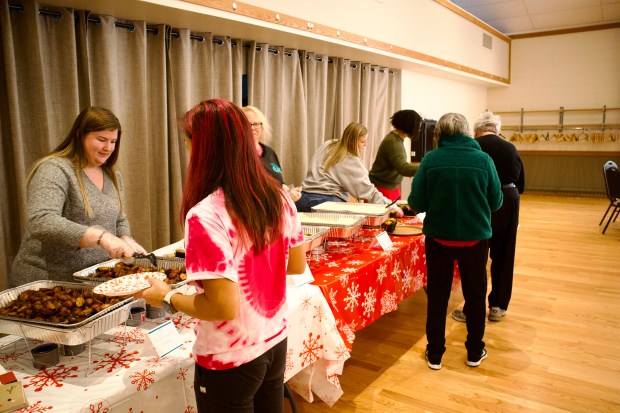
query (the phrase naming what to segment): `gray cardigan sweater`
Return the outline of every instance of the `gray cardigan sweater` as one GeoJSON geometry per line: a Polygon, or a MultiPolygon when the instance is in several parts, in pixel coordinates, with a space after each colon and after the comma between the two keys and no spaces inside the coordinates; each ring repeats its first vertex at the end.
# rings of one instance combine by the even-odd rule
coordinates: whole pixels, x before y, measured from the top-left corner
{"type": "MultiPolygon", "coordinates": [[[[68,159],[58,157],[44,161],[37,170],[28,186],[27,201],[27,210],[28,226],[17,255],[13,263],[10,279],[10,283],[12,287],[39,280],[49,280],[72,281],[72,273],[109,259],[108,253],[104,249],[92,248],[79,249],[79,242],[87,228],[98,224],[116,236],[131,235],[127,216],[122,212],[115,187],[109,175],[104,172],[104,186],[101,192],[82,171],[83,179],[89,201],[94,213],[92,218],[88,217],[79,187],[76,171],[68,159]]],[[[117,172],[122,200],[124,196],[121,174],[117,172]]]]}
{"type": "Polygon", "coordinates": [[[365,200],[371,203],[382,204],[388,204],[392,202],[380,193],[370,181],[368,175],[368,171],[360,158],[348,154],[339,162],[331,167],[326,174],[323,169],[323,160],[330,144],[337,140],[331,140],[323,143],[315,153],[310,162],[307,173],[302,185],[302,191],[310,193],[314,193],[337,196],[346,202],[350,194],[359,199],[365,200]]]}

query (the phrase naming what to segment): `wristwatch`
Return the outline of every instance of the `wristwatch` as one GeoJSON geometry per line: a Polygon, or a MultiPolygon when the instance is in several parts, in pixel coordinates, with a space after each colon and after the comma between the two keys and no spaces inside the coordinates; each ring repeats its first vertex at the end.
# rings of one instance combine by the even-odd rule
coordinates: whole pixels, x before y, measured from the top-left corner
{"type": "Polygon", "coordinates": [[[171,302],[171,297],[176,294],[180,294],[180,292],[174,290],[170,290],[165,296],[163,300],[162,305],[164,309],[167,314],[174,314],[178,312],[171,302]]]}

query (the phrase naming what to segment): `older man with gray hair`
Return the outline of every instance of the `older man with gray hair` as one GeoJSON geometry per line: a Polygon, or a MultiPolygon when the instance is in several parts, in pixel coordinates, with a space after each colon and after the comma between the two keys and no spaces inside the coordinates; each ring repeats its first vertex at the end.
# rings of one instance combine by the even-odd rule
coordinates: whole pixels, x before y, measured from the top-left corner
{"type": "MultiPolygon", "coordinates": [[[[519,221],[520,195],[524,190],[525,181],[523,163],[514,145],[501,137],[501,118],[488,111],[482,114],[474,124],[474,136],[483,151],[492,158],[500,179],[504,200],[502,207],[492,214],[492,236],[489,242],[491,265],[491,291],[488,297],[489,314],[488,319],[495,322],[502,320],[506,313],[511,298],[512,290],[517,230],[519,221]]],[[[462,322],[466,322],[466,316],[462,309],[455,309],[452,314],[453,319],[462,322]]]]}

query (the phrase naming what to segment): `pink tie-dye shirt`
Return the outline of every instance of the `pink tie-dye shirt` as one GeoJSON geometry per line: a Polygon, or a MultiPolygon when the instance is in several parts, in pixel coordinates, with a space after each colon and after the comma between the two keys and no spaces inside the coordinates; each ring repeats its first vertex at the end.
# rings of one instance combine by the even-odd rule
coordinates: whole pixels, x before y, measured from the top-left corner
{"type": "Polygon", "coordinates": [[[195,361],[203,367],[216,370],[233,368],[253,360],[287,337],[286,324],[286,271],[289,248],[299,246],[303,241],[303,231],[292,200],[286,195],[284,204],[283,233],[259,255],[254,255],[254,249],[245,247],[239,242],[236,229],[225,207],[224,193],[218,190],[192,208],[186,216],[185,231],[186,264],[188,280],[202,293],[201,280],[226,278],[238,284],[240,299],[240,311],[237,319],[229,321],[200,321],[195,328],[197,337],[193,351],[195,361]]]}

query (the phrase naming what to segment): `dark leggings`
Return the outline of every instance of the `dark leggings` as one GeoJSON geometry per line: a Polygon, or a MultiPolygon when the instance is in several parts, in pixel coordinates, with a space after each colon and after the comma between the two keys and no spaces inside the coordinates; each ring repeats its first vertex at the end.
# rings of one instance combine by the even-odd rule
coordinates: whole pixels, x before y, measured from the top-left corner
{"type": "Polygon", "coordinates": [[[283,409],[284,385],[284,377],[287,347],[287,340],[285,339],[257,358],[249,362],[235,368],[224,370],[210,370],[196,364],[194,386],[198,413],[281,413],[283,409]]]}

